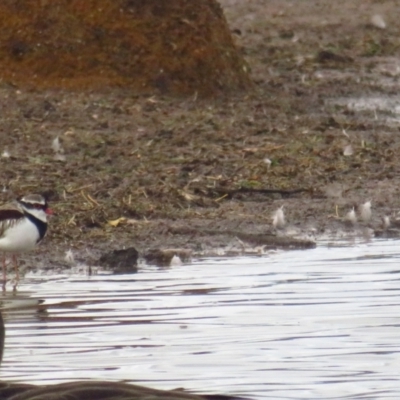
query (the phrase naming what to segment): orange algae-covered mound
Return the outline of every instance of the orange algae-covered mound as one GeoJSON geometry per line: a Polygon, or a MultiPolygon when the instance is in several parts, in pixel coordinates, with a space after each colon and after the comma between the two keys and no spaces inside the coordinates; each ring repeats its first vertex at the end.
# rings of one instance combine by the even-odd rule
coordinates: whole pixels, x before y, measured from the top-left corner
{"type": "Polygon", "coordinates": [[[209,96],[246,89],[250,84],[247,66],[235,47],[226,21],[221,8],[216,0],[11,0],[2,0],[0,4],[0,79],[10,84],[32,88],[94,89],[109,87],[128,87],[140,93],[162,93],[209,96]]]}

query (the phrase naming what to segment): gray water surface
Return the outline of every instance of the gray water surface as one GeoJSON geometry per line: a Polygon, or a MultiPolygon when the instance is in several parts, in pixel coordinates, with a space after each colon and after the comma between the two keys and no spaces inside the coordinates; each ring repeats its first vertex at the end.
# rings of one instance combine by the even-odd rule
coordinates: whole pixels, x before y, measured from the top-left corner
{"type": "Polygon", "coordinates": [[[57,275],[29,275],[22,281],[14,303],[43,301],[47,311],[38,312],[34,306],[28,311],[8,310],[5,314],[7,331],[6,350],[0,378],[35,383],[52,383],[81,379],[125,380],[163,389],[182,387],[198,392],[232,393],[263,399],[400,399],[400,241],[376,241],[349,247],[319,247],[313,250],[272,253],[264,257],[225,259],[204,259],[190,264],[161,269],[145,266],[137,275],[99,275],[88,277],[83,274],[57,275]]]}

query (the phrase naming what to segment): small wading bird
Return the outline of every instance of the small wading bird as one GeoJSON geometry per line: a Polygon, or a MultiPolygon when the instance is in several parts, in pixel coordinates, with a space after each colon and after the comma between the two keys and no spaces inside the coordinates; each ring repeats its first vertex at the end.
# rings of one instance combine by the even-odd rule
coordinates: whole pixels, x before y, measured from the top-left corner
{"type": "MultiPolygon", "coordinates": [[[[247,400],[241,397],[226,395],[197,395],[186,392],[183,390],[159,390],[137,385],[120,382],[98,381],[79,381],[57,384],[43,385],[39,386],[30,384],[2,381],[0,379],[0,399],[3,400],[247,400]]],[[[0,312],[0,364],[3,356],[5,337],[5,332],[4,321],[0,312]]]]}
{"type": "Polygon", "coordinates": [[[47,228],[47,215],[54,213],[48,207],[47,201],[42,195],[34,194],[30,194],[24,196],[9,204],[4,205],[0,209],[0,251],[3,251],[3,288],[6,283],[6,253],[12,254],[16,277],[17,283],[19,279],[19,272],[16,254],[25,251],[31,250],[44,238],[47,228]]]}

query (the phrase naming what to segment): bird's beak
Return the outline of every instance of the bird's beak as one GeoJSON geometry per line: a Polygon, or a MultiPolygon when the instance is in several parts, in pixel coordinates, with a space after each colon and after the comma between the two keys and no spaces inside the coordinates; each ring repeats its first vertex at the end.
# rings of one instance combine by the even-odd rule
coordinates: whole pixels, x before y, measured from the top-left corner
{"type": "Polygon", "coordinates": [[[45,210],[45,213],[48,215],[53,215],[54,213],[52,209],[48,208],[45,210]]]}

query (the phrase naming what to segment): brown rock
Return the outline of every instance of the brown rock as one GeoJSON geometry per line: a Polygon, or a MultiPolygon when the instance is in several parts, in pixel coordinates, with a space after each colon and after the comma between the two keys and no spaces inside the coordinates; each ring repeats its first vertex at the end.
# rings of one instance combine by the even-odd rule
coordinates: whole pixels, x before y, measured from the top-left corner
{"type": "Polygon", "coordinates": [[[40,88],[95,89],[107,87],[127,87],[142,93],[166,93],[190,95],[214,95],[247,88],[250,83],[247,66],[235,47],[226,21],[221,8],[216,0],[173,0],[169,1],[149,0],[92,0],[82,1],[78,0],[40,1],[20,0],[0,2],[1,43],[0,54],[0,78],[12,84],[40,88]]]}

